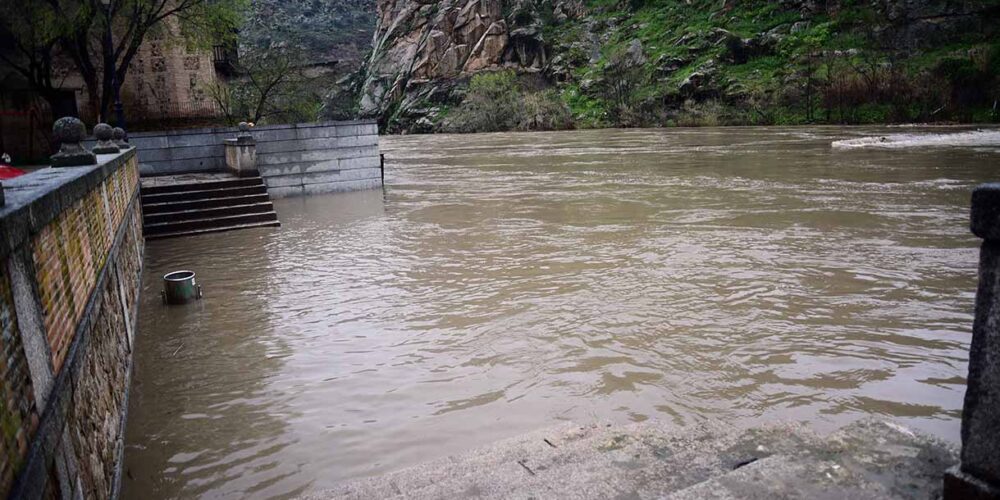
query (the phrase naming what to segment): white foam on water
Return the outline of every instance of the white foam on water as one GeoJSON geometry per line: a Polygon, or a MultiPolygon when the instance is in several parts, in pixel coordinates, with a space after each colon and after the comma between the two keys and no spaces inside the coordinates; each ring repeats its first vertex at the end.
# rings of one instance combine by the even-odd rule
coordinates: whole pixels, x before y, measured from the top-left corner
{"type": "Polygon", "coordinates": [[[1000,147],[1000,130],[977,130],[968,132],[948,133],[914,134],[899,134],[865,137],[854,139],[835,141],[831,145],[836,149],[848,149],[871,148],[899,149],[925,147],[1000,147]]]}

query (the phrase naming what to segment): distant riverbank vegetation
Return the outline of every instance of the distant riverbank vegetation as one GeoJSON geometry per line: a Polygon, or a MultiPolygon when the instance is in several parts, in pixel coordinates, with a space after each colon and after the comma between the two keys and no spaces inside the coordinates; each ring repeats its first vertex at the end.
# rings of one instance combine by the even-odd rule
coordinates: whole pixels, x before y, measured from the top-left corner
{"type": "Polygon", "coordinates": [[[507,63],[454,78],[408,83],[407,92],[378,117],[386,132],[463,132],[581,128],[742,125],[856,124],[923,122],[1000,122],[1000,42],[996,35],[1000,1],[963,2],[959,7],[938,2],[848,1],[814,2],[610,0],[583,1],[585,14],[569,19],[553,16],[554,0],[506,2],[505,19],[513,38],[529,32],[543,47],[544,65],[527,68],[507,63]]]}

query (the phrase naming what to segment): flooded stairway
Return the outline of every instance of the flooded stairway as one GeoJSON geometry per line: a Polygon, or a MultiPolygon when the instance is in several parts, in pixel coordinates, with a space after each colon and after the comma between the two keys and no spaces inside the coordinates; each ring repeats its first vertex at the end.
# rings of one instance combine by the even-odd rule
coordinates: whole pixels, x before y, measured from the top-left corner
{"type": "Polygon", "coordinates": [[[159,239],[260,227],[274,227],[281,226],[262,177],[237,177],[225,174],[186,174],[185,175],[158,177],[142,179],[141,197],[144,217],[144,233],[147,239],[159,239]]]}

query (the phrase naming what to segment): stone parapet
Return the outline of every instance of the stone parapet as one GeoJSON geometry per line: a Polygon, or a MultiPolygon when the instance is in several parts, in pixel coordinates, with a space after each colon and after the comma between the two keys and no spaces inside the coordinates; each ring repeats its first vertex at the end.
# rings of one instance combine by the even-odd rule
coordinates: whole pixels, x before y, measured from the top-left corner
{"type": "MultiPolygon", "coordinates": [[[[225,141],[236,136],[239,131],[236,127],[179,130],[175,131],[129,133],[129,142],[139,150],[140,171],[143,176],[166,175],[200,172],[221,172],[226,170],[225,141]]],[[[317,149],[328,149],[332,147],[339,147],[337,141],[321,143],[299,142],[311,139],[332,139],[343,138],[345,144],[357,136],[371,136],[370,142],[377,145],[378,127],[374,121],[341,121],[303,124],[257,126],[252,129],[252,135],[257,144],[258,154],[267,153],[289,148],[288,143],[298,142],[294,150],[317,149]]]]}
{"type": "Polygon", "coordinates": [[[7,405],[0,407],[0,494],[17,498],[107,498],[116,496],[122,454],[143,244],[136,151],[131,150],[118,154],[97,156],[97,165],[43,170],[5,182],[6,205],[0,208],[0,342],[7,362],[0,370],[7,405]]]}
{"type": "Polygon", "coordinates": [[[130,143],[138,148],[141,174],[147,176],[202,172],[233,172],[241,176],[243,170],[255,170],[263,177],[272,196],[278,197],[370,189],[382,187],[378,127],[374,121],[348,121],[308,124],[261,126],[242,132],[233,128],[188,130],[157,133],[138,133],[130,135],[130,143]],[[252,163],[254,168],[243,168],[252,163]],[[239,132],[243,137],[233,138],[239,132]]]}

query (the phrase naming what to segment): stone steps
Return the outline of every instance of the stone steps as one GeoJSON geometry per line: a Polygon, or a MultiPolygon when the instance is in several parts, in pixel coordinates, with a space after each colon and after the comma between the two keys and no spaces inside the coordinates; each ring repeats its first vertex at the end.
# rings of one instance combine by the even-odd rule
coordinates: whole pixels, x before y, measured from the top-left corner
{"type": "Polygon", "coordinates": [[[229,186],[221,188],[207,189],[201,189],[195,185],[188,186],[186,190],[177,192],[156,194],[142,194],[142,200],[143,204],[159,204],[200,200],[218,198],[228,198],[242,196],[265,194],[267,193],[266,187],[261,179],[260,184],[248,186],[229,186]]]}
{"type": "Polygon", "coordinates": [[[168,194],[196,190],[213,190],[240,187],[254,187],[260,185],[261,181],[259,177],[251,177],[241,178],[233,177],[233,178],[214,180],[207,180],[196,182],[173,184],[153,185],[144,187],[142,195],[155,195],[168,194]]]}
{"type": "Polygon", "coordinates": [[[257,214],[274,212],[273,204],[269,201],[263,202],[232,204],[216,207],[209,207],[167,212],[163,212],[144,215],[144,222],[148,227],[152,225],[174,222],[225,217],[238,215],[257,214]]]}
{"type": "Polygon", "coordinates": [[[232,177],[218,176],[199,180],[171,182],[160,178],[143,184],[141,195],[144,218],[144,233],[147,239],[161,239],[261,227],[279,227],[280,223],[262,178],[258,177],[232,177]]]}
{"type": "Polygon", "coordinates": [[[143,204],[143,211],[144,215],[149,215],[174,212],[181,212],[242,205],[251,205],[259,203],[272,203],[267,193],[242,196],[229,196],[217,198],[211,198],[187,201],[183,201],[164,203],[147,203],[143,204]]]}
{"type": "Polygon", "coordinates": [[[145,237],[148,240],[153,240],[173,238],[224,232],[247,229],[275,227],[280,227],[280,222],[275,221],[273,222],[266,222],[237,225],[233,225],[221,227],[214,227],[197,230],[189,230],[173,232],[167,232],[145,237]]]}
{"type": "Polygon", "coordinates": [[[796,424],[772,425],[745,431],[710,423],[682,429],[645,424],[622,427],[592,426],[565,426],[515,438],[463,456],[439,460],[375,478],[357,480],[305,498],[661,498],[682,499],[793,498],[933,498],[940,493],[944,469],[957,461],[957,450],[938,441],[911,432],[892,423],[865,420],[824,438],[796,424]]]}

